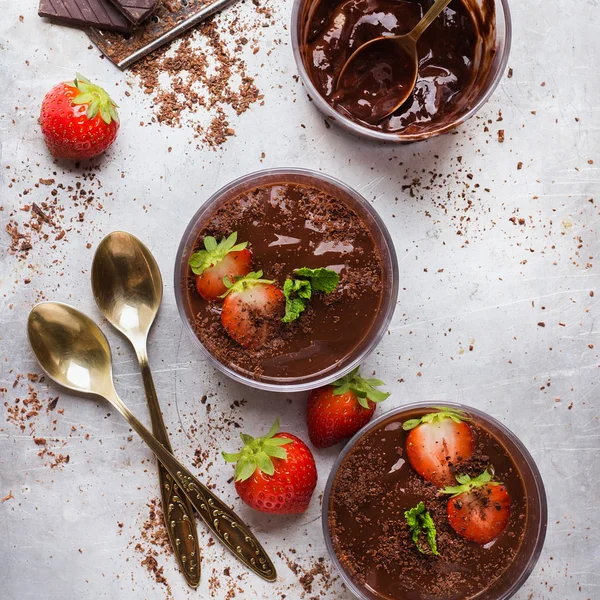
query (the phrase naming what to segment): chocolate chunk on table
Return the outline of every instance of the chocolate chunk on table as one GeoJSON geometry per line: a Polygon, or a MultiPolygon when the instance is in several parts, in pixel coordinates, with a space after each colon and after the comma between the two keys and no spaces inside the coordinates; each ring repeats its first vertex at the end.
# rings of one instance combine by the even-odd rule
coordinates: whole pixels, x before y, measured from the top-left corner
{"type": "Polygon", "coordinates": [[[38,15],[58,22],[75,25],[88,26],[125,33],[129,33],[133,28],[132,24],[115,7],[109,0],[40,0],[38,15]]]}
{"type": "Polygon", "coordinates": [[[131,21],[135,27],[148,18],[154,11],[158,3],[158,0],[111,0],[112,4],[130,21],[131,21]]]}

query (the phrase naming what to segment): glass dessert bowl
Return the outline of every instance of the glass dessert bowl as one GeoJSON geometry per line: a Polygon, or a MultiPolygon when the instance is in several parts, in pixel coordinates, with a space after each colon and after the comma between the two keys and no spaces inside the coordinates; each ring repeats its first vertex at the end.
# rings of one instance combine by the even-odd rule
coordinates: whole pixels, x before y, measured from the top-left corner
{"type": "Polygon", "coordinates": [[[393,315],[398,291],[398,266],[392,240],[383,222],[371,206],[357,193],[337,180],[319,173],[300,169],[276,169],[252,173],[234,181],[215,193],[194,215],[181,240],[175,266],[175,289],[177,305],[186,329],[200,349],[218,369],[234,379],[256,388],[284,392],[308,390],[334,381],[360,364],[381,340],[393,315]],[[212,249],[218,258],[218,283],[224,286],[214,293],[207,286],[215,265],[207,253],[212,249]],[[324,287],[322,276],[333,284],[324,287]]]}
{"type": "Polygon", "coordinates": [[[406,102],[390,116],[377,123],[369,123],[364,117],[370,94],[378,94],[383,87],[391,85],[392,61],[399,57],[389,56],[390,64],[386,64],[384,58],[369,71],[357,74],[360,85],[350,90],[338,89],[338,76],[347,58],[365,42],[374,38],[408,33],[432,4],[427,0],[404,0],[397,2],[386,0],[295,0],[292,16],[292,44],[298,70],[309,95],[319,110],[350,132],[370,139],[398,142],[415,142],[450,131],[474,115],[489,98],[499,83],[508,62],[512,32],[510,13],[507,0],[454,0],[425,32],[418,42],[419,73],[414,91],[406,102]]]}
{"type": "Polygon", "coordinates": [[[546,496],[541,476],[530,454],[517,437],[499,422],[483,412],[463,405],[449,404],[434,407],[426,403],[415,403],[385,413],[359,431],[345,447],[332,469],[324,494],[323,525],[327,548],[346,585],[360,600],[507,600],[521,587],[535,566],[543,547],[547,523],[546,496]]]}

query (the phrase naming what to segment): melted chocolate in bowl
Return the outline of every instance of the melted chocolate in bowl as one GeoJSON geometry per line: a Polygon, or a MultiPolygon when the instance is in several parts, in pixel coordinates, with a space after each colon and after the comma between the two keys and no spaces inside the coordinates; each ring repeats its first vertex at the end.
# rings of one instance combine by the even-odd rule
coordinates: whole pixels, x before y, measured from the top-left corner
{"type": "Polygon", "coordinates": [[[388,76],[396,70],[397,54],[390,54],[388,62],[384,53],[372,62],[372,77],[363,77],[361,84],[351,89],[336,88],[337,79],[346,60],[362,44],[374,38],[389,35],[402,35],[410,32],[433,3],[432,0],[307,0],[300,18],[301,52],[304,64],[311,80],[324,99],[340,113],[366,127],[390,133],[417,134],[439,129],[441,124],[451,124],[471,108],[489,84],[489,76],[494,57],[496,36],[495,25],[494,0],[454,0],[422,35],[417,44],[419,71],[415,89],[406,102],[390,116],[373,124],[367,116],[370,105],[377,100],[379,87],[392,86],[388,76]]]}
{"type": "Polygon", "coordinates": [[[505,484],[511,499],[510,523],[494,542],[483,546],[462,538],[450,527],[446,515],[448,496],[438,496],[436,488],[417,474],[406,459],[405,449],[407,434],[400,425],[405,421],[432,412],[432,408],[419,408],[395,412],[391,417],[384,418],[356,442],[342,459],[327,497],[327,528],[333,551],[343,571],[365,598],[393,600],[497,600],[510,597],[526,578],[538,557],[544,540],[546,521],[545,496],[539,475],[526,450],[522,450],[497,427],[475,415],[471,424],[476,436],[476,455],[464,464],[464,470],[473,476],[480,474],[488,464],[494,467],[497,480],[505,484]],[[424,556],[415,549],[403,512],[416,506],[420,501],[424,501],[436,525],[439,557],[424,556]]]}
{"type": "Polygon", "coordinates": [[[247,377],[261,381],[285,383],[314,380],[348,366],[373,339],[385,320],[385,304],[395,303],[395,288],[392,281],[391,253],[374,218],[365,207],[347,192],[315,178],[271,177],[260,183],[241,184],[220,197],[196,225],[194,240],[182,255],[181,281],[185,314],[195,334],[206,350],[221,363],[247,377]],[[253,270],[263,270],[264,278],[275,279],[280,288],[295,269],[325,267],[336,270],[340,276],[340,283],[332,294],[314,294],[305,312],[294,323],[282,324],[277,334],[258,350],[245,349],[227,335],[220,321],[220,303],[207,303],[197,293],[194,286],[194,277],[186,262],[192,252],[202,246],[205,234],[220,238],[236,231],[238,242],[246,241],[253,254],[253,270]]]}

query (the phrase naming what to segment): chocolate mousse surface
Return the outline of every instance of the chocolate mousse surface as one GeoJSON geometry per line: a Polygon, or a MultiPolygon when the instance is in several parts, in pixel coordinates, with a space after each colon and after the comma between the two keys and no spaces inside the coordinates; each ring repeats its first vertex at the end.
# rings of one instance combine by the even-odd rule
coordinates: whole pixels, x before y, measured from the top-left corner
{"type": "Polygon", "coordinates": [[[258,349],[244,348],[228,336],[220,321],[221,303],[204,301],[195,290],[193,272],[188,273],[186,296],[193,329],[205,348],[221,362],[246,376],[266,381],[309,380],[337,369],[369,335],[381,304],[383,279],[381,257],[369,227],[341,196],[335,196],[308,185],[282,182],[256,187],[224,200],[207,219],[198,236],[195,249],[203,247],[204,236],[211,235],[219,239],[237,231],[237,242],[248,242],[248,248],[253,254],[253,270],[263,270],[263,278],[275,280],[281,288],[287,277],[291,277],[296,269],[326,267],[339,273],[340,279],[337,288],[329,294],[314,294],[305,312],[295,321],[281,324],[267,344],[258,349]]]}
{"type": "Polygon", "coordinates": [[[406,432],[401,428],[404,421],[422,416],[431,410],[421,409],[394,415],[381,423],[359,440],[342,462],[331,489],[328,521],[334,550],[343,568],[359,587],[369,589],[372,597],[393,600],[466,600],[476,597],[504,574],[513,562],[523,540],[527,510],[524,484],[518,470],[501,441],[489,432],[478,422],[470,422],[476,437],[475,453],[470,459],[456,465],[457,472],[477,476],[491,465],[495,472],[495,480],[503,483],[512,499],[509,523],[496,540],[483,546],[465,539],[452,530],[447,517],[448,496],[438,494],[438,489],[415,472],[406,458],[406,432]],[[420,553],[412,540],[404,512],[417,506],[422,501],[432,517],[437,531],[437,548],[439,556],[420,553]]]}
{"type": "Polygon", "coordinates": [[[338,77],[345,62],[356,49],[366,42],[377,37],[408,34],[433,4],[433,0],[321,0],[311,16],[311,2],[304,18],[305,43],[302,50],[306,68],[313,83],[327,102],[341,113],[365,126],[383,131],[407,134],[424,132],[446,121],[450,122],[471,103],[476,88],[482,86],[491,65],[495,44],[494,0],[485,0],[481,4],[471,0],[453,0],[421,36],[417,44],[419,67],[416,85],[408,100],[390,116],[376,123],[369,122],[368,114],[371,106],[381,94],[379,90],[391,87],[398,75],[398,53],[378,53],[371,57],[371,71],[362,84],[348,89],[337,85],[338,77]]]}

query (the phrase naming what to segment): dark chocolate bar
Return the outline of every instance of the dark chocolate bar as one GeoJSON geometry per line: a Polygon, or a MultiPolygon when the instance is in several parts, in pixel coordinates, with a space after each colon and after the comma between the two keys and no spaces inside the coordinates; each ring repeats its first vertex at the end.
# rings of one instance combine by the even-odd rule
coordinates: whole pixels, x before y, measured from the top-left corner
{"type": "Polygon", "coordinates": [[[113,4],[128,20],[132,22],[135,27],[148,18],[155,10],[159,0],[110,0],[113,4]]]}
{"type": "Polygon", "coordinates": [[[133,27],[123,14],[117,10],[109,0],[40,0],[38,15],[56,21],[75,25],[88,26],[125,33],[131,32],[133,27]]]}

